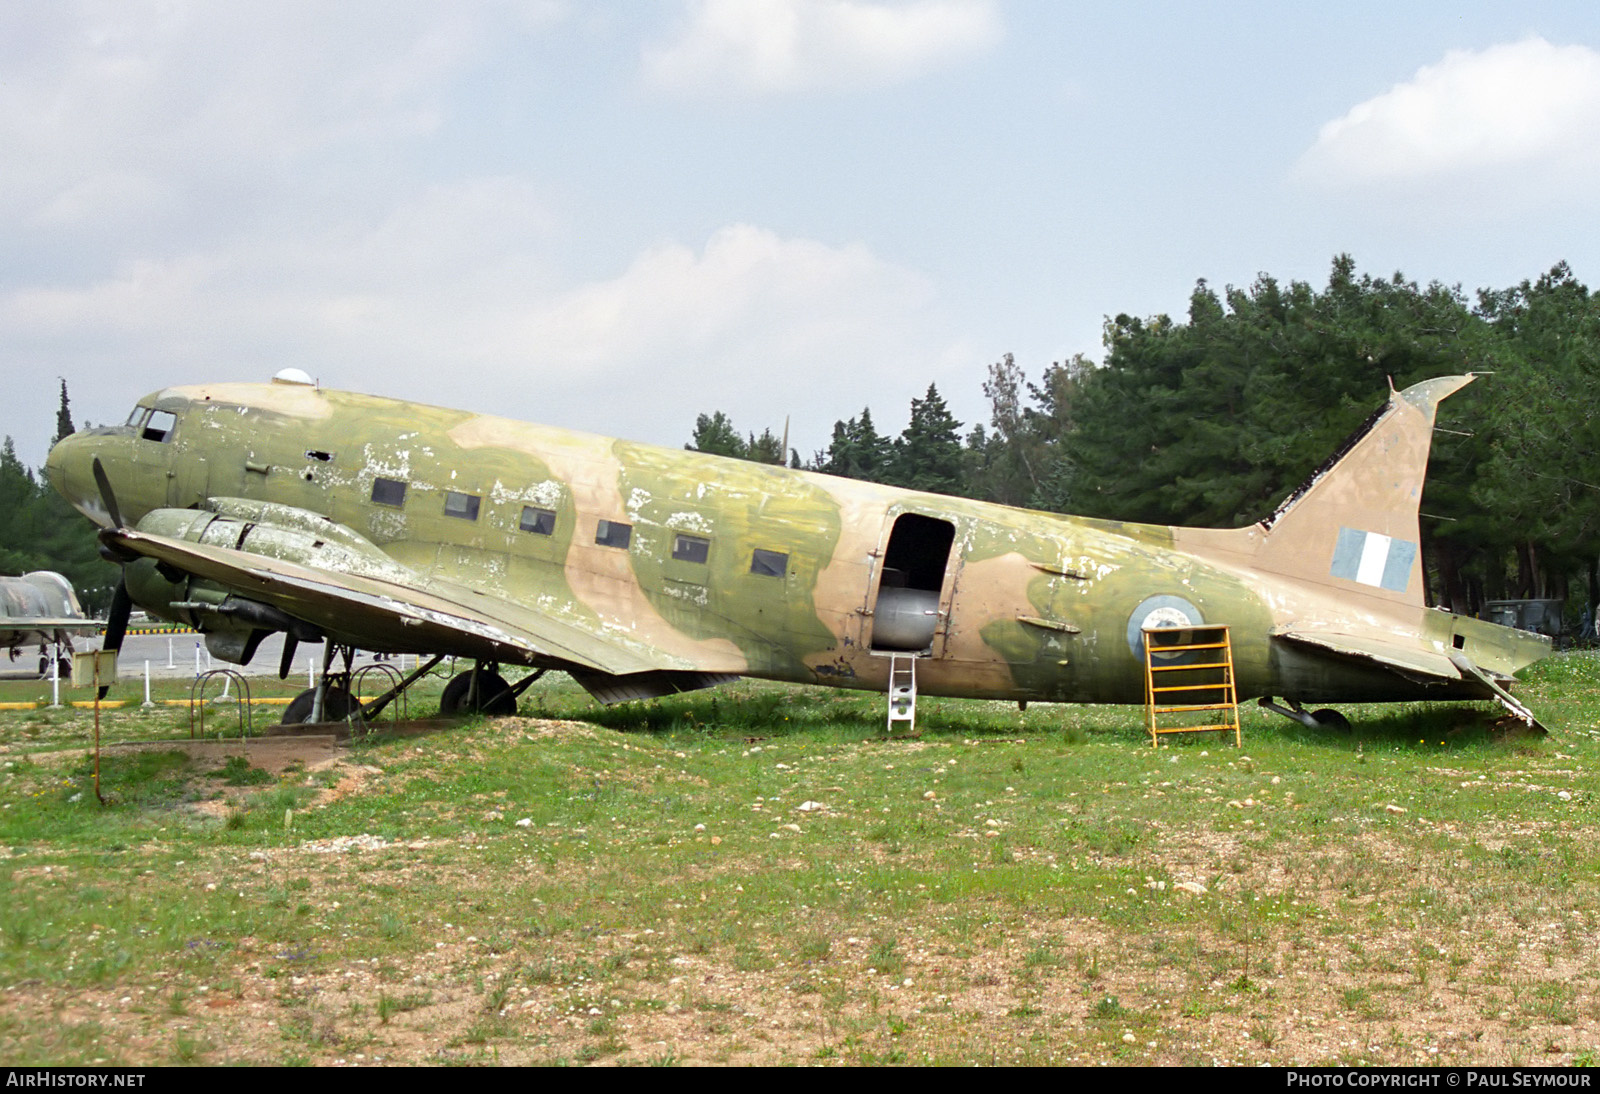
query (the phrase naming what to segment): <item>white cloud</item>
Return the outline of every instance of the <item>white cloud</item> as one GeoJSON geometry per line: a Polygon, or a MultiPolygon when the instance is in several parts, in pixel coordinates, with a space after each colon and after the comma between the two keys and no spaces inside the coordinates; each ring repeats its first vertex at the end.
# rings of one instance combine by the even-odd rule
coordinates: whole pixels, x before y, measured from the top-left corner
{"type": "Polygon", "coordinates": [[[549,4],[460,8],[417,2],[324,4],[302,0],[264,5],[191,3],[186,0],[85,1],[74,4],[0,5],[0,147],[0,191],[7,194],[0,222],[28,230],[101,229],[118,220],[173,238],[199,233],[219,219],[240,216],[299,172],[340,171],[347,179],[366,169],[384,185],[382,167],[402,142],[428,137],[440,128],[451,76],[470,65],[508,24],[517,28],[558,14],[549,4]]]}
{"type": "MultiPolygon", "coordinates": [[[[921,278],[882,262],[859,243],[835,248],[810,240],[784,239],[765,229],[739,224],[716,231],[700,254],[681,244],[664,244],[641,254],[621,277],[580,287],[538,308],[528,319],[528,332],[553,359],[590,365],[622,362],[645,354],[703,352],[730,338],[766,340],[776,331],[802,344],[813,341],[826,325],[867,327],[865,320],[880,309],[895,317],[925,300],[929,291],[921,278]]],[[[790,351],[779,351],[779,360],[793,356],[790,351]]]]}
{"type": "Polygon", "coordinates": [[[67,288],[27,288],[0,296],[0,353],[40,344],[75,357],[74,398],[86,373],[117,392],[117,406],[152,386],[220,379],[258,379],[292,363],[319,376],[324,383],[670,444],[687,440],[696,415],[721,408],[744,430],[781,429],[785,414],[794,415],[794,445],[806,454],[823,443],[833,420],[870,402],[886,420],[965,353],[940,332],[926,279],[877,257],[861,244],[833,246],[742,224],[720,229],[698,250],[672,242],[648,249],[614,277],[567,286],[541,257],[548,218],[536,198],[511,179],[438,188],[374,226],[278,240],[258,238],[221,250],[129,263],[99,282],[67,288]],[[124,388],[126,375],[140,375],[139,392],[124,388]]]}
{"type": "Polygon", "coordinates": [[[679,91],[772,94],[815,88],[888,84],[912,78],[932,68],[984,52],[1002,37],[1001,22],[992,0],[915,0],[894,4],[844,0],[692,0],[688,23],[677,40],[644,50],[644,73],[651,85],[679,91]]]}
{"type": "MultiPolygon", "coordinates": [[[[1352,108],[1346,115],[1323,125],[1313,146],[1301,158],[1297,170],[1304,179],[1336,185],[1435,181],[1540,165],[1588,174],[1600,163],[1600,52],[1581,46],[1556,46],[1538,37],[1477,51],[1451,51],[1439,63],[1421,68],[1412,79],[1352,108]]],[[[1558,185],[1570,185],[1570,180],[1552,179],[1558,185]]]]}
{"type": "MultiPolygon", "coordinates": [[[[266,377],[289,364],[307,369],[326,383],[667,443],[687,439],[696,413],[723,408],[745,429],[778,428],[790,412],[801,451],[824,442],[833,419],[870,401],[886,419],[959,356],[932,307],[929,283],[858,244],[825,243],[736,224],[696,247],[667,242],[650,247],[576,223],[569,190],[495,154],[457,161],[466,83],[502,54],[496,39],[546,27],[558,9],[541,2],[445,8],[423,2],[353,0],[340,6],[288,0],[263,8],[167,0],[64,0],[61,5],[0,5],[0,193],[0,229],[11,242],[12,274],[0,284],[0,355],[20,378],[0,415],[33,464],[44,454],[29,422],[53,422],[56,374],[67,377],[79,419],[120,420],[134,397],[166,384],[266,377]]],[[[858,4],[839,18],[882,14],[858,4]]],[[[504,95],[535,86],[507,82],[504,95]]]]}
{"type": "Polygon", "coordinates": [[[700,251],[675,243],[652,247],[615,278],[587,284],[540,303],[503,333],[510,339],[495,356],[536,384],[565,420],[597,431],[668,443],[687,436],[697,414],[724,409],[742,430],[780,429],[785,415],[793,415],[797,449],[822,444],[834,419],[871,402],[887,418],[922,389],[952,351],[932,314],[933,289],[921,275],[880,260],[860,243],[834,247],[813,240],[784,238],[757,226],[735,225],[718,230],[700,251]]]}

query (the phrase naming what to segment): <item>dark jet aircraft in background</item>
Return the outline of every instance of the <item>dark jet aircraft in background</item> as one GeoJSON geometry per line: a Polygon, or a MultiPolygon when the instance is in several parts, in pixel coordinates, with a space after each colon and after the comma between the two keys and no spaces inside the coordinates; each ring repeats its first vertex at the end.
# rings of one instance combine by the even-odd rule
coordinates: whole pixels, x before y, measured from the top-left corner
{"type": "Polygon", "coordinates": [[[71,675],[72,634],[98,631],[100,623],[84,616],[73,588],[63,575],[50,571],[34,571],[19,577],[0,577],[0,647],[7,650],[11,661],[16,661],[27,646],[38,645],[38,672],[48,676],[52,661],[58,662],[60,675],[64,679],[71,675]]]}

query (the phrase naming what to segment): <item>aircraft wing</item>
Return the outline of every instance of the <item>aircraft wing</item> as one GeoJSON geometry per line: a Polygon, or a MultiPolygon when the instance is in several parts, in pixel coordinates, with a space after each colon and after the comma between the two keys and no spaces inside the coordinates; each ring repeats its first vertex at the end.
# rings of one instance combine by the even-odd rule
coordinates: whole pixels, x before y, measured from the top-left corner
{"type": "Polygon", "coordinates": [[[1319,648],[1343,656],[1378,663],[1410,679],[1458,682],[1468,681],[1479,686],[1485,699],[1494,698],[1514,716],[1541,732],[1546,730],[1528,708],[1508,692],[1489,672],[1475,664],[1460,650],[1451,650],[1448,654],[1418,644],[1387,640],[1372,635],[1343,633],[1324,630],[1302,630],[1287,629],[1275,632],[1275,637],[1299,644],[1319,648]]]}
{"type": "Polygon", "coordinates": [[[650,656],[649,647],[629,649],[629,644],[484,593],[428,581],[418,575],[414,584],[310,567],[241,550],[196,543],[124,528],[101,533],[115,547],[219,583],[247,598],[265,603],[336,636],[345,636],[378,649],[389,647],[445,652],[476,659],[569,666],[613,676],[664,670],[696,670],[703,666],[674,663],[680,659],[650,656]]]}
{"type": "Polygon", "coordinates": [[[26,616],[0,616],[0,631],[43,631],[50,630],[93,631],[101,628],[105,625],[97,620],[80,617],[65,617],[57,618],[26,616]]]}

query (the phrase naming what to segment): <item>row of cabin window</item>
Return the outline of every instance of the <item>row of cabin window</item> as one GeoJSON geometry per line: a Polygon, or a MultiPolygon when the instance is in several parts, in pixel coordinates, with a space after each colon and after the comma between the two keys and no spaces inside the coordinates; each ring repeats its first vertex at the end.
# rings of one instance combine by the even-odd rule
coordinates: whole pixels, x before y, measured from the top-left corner
{"type": "MultiPolygon", "coordinates": [[[[704,564],[708,562],[710,539],[678,532],[674,539],[672,556],[675,560],[704,564]]],[[[444,515],[471,521],[477,520],[482,502],[479,496],[449,490],[445,494],[444,515]]],[[[549,536],[554,534],[557,513],[551,510],[524,505],[519,523],[520,531],[549,536]]],[[[753,551],[750,573],[765,576],[783,577],[786,573],[788,554],[758,548],[753,551]]],[[[599,545],[626,550],[630,546],[632,526],[623,522],[599,520],[595,541],[599,545]]],[[[402,507],[408,484],[398,480],[376,478],[370,496],[375,503],[396,507],[402,507]]]]}

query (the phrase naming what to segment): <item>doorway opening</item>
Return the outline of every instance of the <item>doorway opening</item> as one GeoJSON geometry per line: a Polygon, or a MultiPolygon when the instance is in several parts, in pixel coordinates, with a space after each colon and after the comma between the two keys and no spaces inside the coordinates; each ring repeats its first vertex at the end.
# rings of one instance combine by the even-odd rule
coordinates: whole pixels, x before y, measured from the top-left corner
{"type": "Polygon", "coordinates": [[[952,522],[909,512],[896,518],[885,551],[874,609],[870,648],[880,652],[930,652],[940,622],[939,603],[956,531],[952,522]]]}

